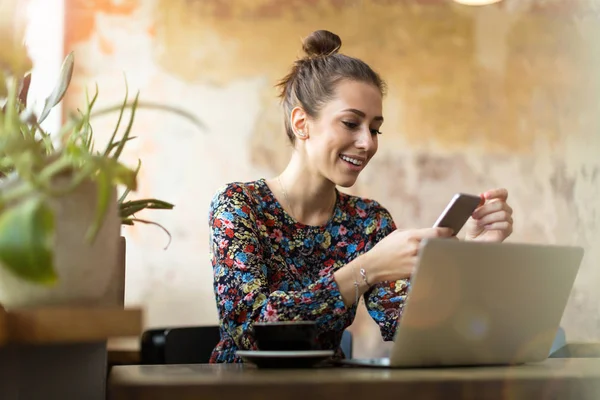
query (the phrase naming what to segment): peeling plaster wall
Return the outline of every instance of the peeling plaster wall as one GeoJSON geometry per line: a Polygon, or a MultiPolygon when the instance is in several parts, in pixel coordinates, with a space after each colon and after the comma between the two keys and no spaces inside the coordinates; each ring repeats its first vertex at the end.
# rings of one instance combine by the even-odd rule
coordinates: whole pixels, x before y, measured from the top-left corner
{"type": "MultiPolygon", "coordinates": [[[[80,105],[86,88],[99,83],[101,105],[123,101],[125,72],[131,93],[140,88],[144,100],[167,102],[195,113],[208,127],[200,133],[191,124],[171,115],[143,110],[138,112],[133,141],[124,158],[133,165],[140,156],[144,162],[137,196],[161,198],[176,203],[175,211],[143,214],[165,225],[174,235],[170,248],[162,250],[168,240],[160,230],[147,226],[124,228],[128,240],[127,303],[146,306],[148,326],[211,324],[217,322],[208,257],[207,208],[213,192],[225,182],[275,175],[284,167],[290,152],[273,86],[300,52],[300,38],[321,27],[338,33],[344,42],[342,52],[363,58],[384,76],[390,88],[383,107],[386,119],[379,153],[350,192],[378,199],[389,208],[400,227],[429,227],[454,192],[477,192],[497,186],[508,187],[515,216],[514,241],[583,245],[587,253],[563,320],[569,340],[600,340],[600,250],[600,119],[600,21],[596,2],[571,0],[508,1],[498,6],[469,8],[441,0],[388,1],[382,0],[223,1],[161,0],[66,0],[65,49],[77,52],[73,87],[65,102],[68,110],[80,105]]],[[[360,312],[354,325],[357,356],[377,356],[387,352],[366,312],[360,312]]],[[[104,118],[96,124],[95,132],[109,136],[115,119],[104,118]]]]}

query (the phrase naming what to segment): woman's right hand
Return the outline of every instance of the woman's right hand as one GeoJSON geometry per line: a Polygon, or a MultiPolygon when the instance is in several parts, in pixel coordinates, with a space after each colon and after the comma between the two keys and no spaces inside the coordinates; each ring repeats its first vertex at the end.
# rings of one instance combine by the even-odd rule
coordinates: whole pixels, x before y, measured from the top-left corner
{"type": "Polygon", "coordinates": [[[410,278],[416,265],[417,257],[421,241],[428,238],[448,238],[452,237],[452,230],[448,228],[423,228],[425,229],[403,230],[395,230],[379,242],[369,251],[363,255],[368,260],[365,260],[365,269],[369,279],[369,284],[374,284],[386,281],[392,281],[410,278]]]}

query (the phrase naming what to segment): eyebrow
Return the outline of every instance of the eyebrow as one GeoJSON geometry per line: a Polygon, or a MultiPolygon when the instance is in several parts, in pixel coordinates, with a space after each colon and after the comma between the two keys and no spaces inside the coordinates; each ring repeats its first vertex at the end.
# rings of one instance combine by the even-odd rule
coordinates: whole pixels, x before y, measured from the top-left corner
{"type": "MultiPolygon", "coordinates": [[[[367,115],[363,112],[359,110],[350,108],[351,109],[346,109],[342,111],[345,112],[351,112],[363,118],[367,117],[365,116],[367,115]]],[[[376,121],[382,121],[384,120],[383,116],[377,116],[373,118],[376,121]]]]}

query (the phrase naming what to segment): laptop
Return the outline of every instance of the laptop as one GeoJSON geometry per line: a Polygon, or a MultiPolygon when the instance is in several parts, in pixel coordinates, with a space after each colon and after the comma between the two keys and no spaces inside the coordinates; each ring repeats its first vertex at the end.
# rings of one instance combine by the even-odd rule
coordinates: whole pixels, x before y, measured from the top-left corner
{"type": "Polygon", "coordinates": [[[343,365],[386,367],[432,367],[508,365],[542,361],[548,357],[583,257],[584,250],[580,247],[508,243],[486,243],[441,239],[431,239],[423,242],[405,307],[395,335],[393,347],[389,358],[343,360],[343,365]]]}

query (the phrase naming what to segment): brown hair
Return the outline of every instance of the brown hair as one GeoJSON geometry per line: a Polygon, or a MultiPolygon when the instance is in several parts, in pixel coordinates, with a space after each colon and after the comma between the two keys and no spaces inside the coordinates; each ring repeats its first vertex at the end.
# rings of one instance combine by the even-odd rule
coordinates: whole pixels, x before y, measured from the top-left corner
{"type": "Polygon", "coordinates": [[[286,133],[293,144],[295,139],[290,120],[291,111],[298,106],[302,107],[307,114],[313,118],[317,117],[324,104],[332,98],[337,84],[344,79],[369,83],[377,87],[383,95],[385,91],[385,84],[378,74],[374,71],[362,60],[338,53],[342,43],[339,36],[326,30],[317,30],[304,39],[302,48],[307,55],[294,63],[290,72],[278,82],[277,86],[280,90],[280,96],[285,114],[285,123],[286,133]]]}

